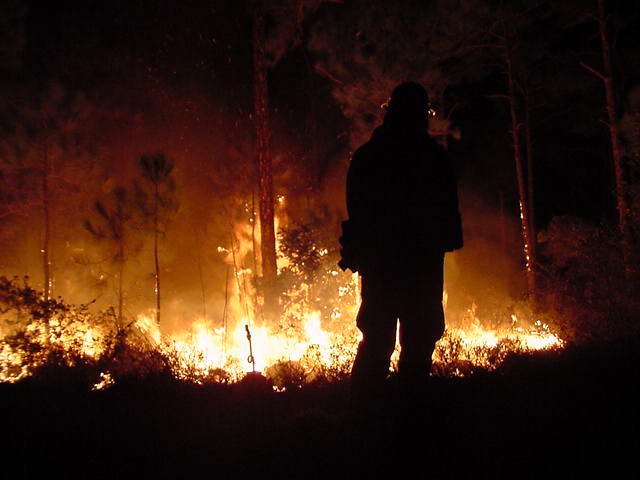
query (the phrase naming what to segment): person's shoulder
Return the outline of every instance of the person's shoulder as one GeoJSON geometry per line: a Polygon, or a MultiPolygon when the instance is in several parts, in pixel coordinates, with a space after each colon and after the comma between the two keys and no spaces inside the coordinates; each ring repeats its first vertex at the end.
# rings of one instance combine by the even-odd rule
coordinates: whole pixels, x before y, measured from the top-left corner
{"type": "Polygon", "coordinates": [[[355,160],[358,162],[377,157],[388,150],[388,132],[384,125],[379,125],[373,132],[368,140],[367,140],[358,147],[356,149],[351,156],[351,163],[355,160]]]}
{"type": "Polygon", "coordinates": [[[371,156],[375,150],[375,140],[368,140],[357,148],[352,155],[352,161],[367,158],[371,156]]]}

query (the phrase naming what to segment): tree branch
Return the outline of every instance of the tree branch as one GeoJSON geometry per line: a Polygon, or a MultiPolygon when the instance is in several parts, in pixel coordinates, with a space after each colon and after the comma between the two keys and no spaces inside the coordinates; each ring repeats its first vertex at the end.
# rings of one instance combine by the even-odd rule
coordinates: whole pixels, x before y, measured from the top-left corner
{"type": "Polygon", "coordinates": [[[588,71],[599,78],[605,82],[606,78],[602,73],[586,64],[584,62],[580,62],[580,66],[581,66],[588,71]]]}
{"type": "Polygon", "coordinates": [[[603,119],[600,119],[598,120],[608,128],[611,128],[611,124],[603,119]]]}
{"type": "Polygon", "coordinates": [[[325,69],[321,67],[318,65],[314,65],[314,70],[320,75],[332,81],[333,82],[338,84],[344,86],[344,82],[334,76],[329,72],[325,69]]]}

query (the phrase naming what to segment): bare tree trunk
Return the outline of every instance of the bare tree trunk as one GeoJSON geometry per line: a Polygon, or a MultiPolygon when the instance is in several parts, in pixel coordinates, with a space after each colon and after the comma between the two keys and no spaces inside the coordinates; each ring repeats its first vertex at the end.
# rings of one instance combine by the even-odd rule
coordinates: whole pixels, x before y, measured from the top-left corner
{"type": "Polygon", "coordinates": [[[315,90],[314,73],[312,62],[309,56],[307,49],[303,47],[303,55],[307,72],[308,88],[312,93],[309,97],[309,114],[307,118],[308,122],[308,131],[310,135],[309,142],[310,148],[309,153],[310,157],[309,159],[311,174],[311,187],[314,191],[318,187],[321,175],[320,162],[320,156],[318,134],[318,119],[315,90]]]}
{"type": "MultiPolygon", "coordinates": [[[[45,301],[52,299],[52,284],[51,245],[51,215],[49,175],[51,171],[51,162],[48,150],[48,139],[44,144],[42,156],[42,196],[43,218],[43,236],[41,249],[43,266],[43,293],[45,301]]],[[[50,340],[50,332],[49,315],[45,319],[45,325],[46,345],[50,340]]]]}
{"type": "Polygon", "coordinates": [[[608,120],[608,126],[610,137],[615,179],[615,193],[618,218],[618,226],[624,242],[626,242],[627,238],[627,215],[626,192],[622,161],[622,152],[619,138],[617,122],[618,117],[614,92],[614,86],[611,59],[611,50],[607,26],[607,20],[605,10],[604,0],[598,0],[598,22],[602,49],[604,73],[602,79],[605,87],[606,101],[606,108],[608,120]]]}
{"type": "MultiPolygon", "coordinates": [[[[122,330],[124,324],[123,319],[123,307],[124,303],[123,299],[124,271],[124,234],[125,233],[121,232],[121,236],[119,240],[118,251],[118,294],[118,303],[117,326],[117,330],[120,331],[122,330]]],[[[122,216],[120,220],[121,224],[121,230],[123,229],[122,224],[122,216]]]]}
{"type": "Polygon", "coordinates": [[[43,268],[43,291],[45,299],[48,300],[52,298],[52,291],[53,285],[52,276],[51,241],[52,243],[51,220],[51,206],[50,187],[49,183],[51,171],[51,161],[49,155],[47,142],[46,141],[43,149],[42,166],[43,171],[42,176],[42,180],[43,232],[42,254],[43,268]]]}
{"type": "Polygon", "coordinates": [[[155,189],[154,194],[154,254],[155,280],[156,313],[156,321],[157,325],[160,325],[160,283],[159,249],[158,247],[159,227],[158,208],[159,190],[159,185],[157,180],[154,185],[155,189]]]}
{"type": "Polygon", "coordinates": [[[258,245],[256,237],[256,210],[255,193],[252,189],[251,200],[251,227],[252,249],[252,258],[251,256],[252,263],[251,267],[255,273],[258,271],[259,260],[258,249],[258,245]]]}
{"type": "Polygon", "coordinates": [[[535,278],[532,266],[533,257],[532,252],[532,243],[530,233],[530,223],[526,184],[524,176],[523,162],[522,158],[519,131],[521,125],[518,121],[516,109],[516,100],[515,87],[512,66],[511,52],[507,50],[505,53],[505,60],[508,88],[508,96],[511,120],[511,129],[512,141],[516,171],[519,200],[519,208],[521,224],[521,230],[523,241],[523,253],[525,260],[526,275],[528,294],[532,294],[535,290],[535,278]]]}
{"type": "Polygon", "coordinates": [[[525,102],[525,140],[527,171],[527,192],[529,219],[529,236],[531,240],[531,266],[535,273],[537,266],[536,241],[537,236],[536,232],[535,217],[535,207],[534,174],[533,169],[534,163],[532,134],[531,115],[529,99],[529,92],[525,92],[524,96],[525,102]]]}
{"type": "Polygon", "coordinates": [[[277,305],[277,294],[276,287],[277,269],[275,239],[274,213],[275,205],[273,186],[272,161],[270,151],[270,133],[268,111],[268,102],[267,63],[265,55],[266,31],[264,12],[260,1],[256,1],[253,10],[253,56],[254,78],[254,101],[257,149],[259,192],[259,207],[261,242],[261,256],[264,297],[264,311],[269,315],[275,313],[277,305]]]}
{"type": "Polygon", "coordinates": [[[202,305],[202,315],[203,319],[207,319],[207,309],[206,292],[203,272],[202,263],[202,259],[200,249],[198,249],[198,257],[197,262],[199,277],[202,305]]]}
{"type": "Polygon", "coordinates": [[[598,24],[603,60],[603,72],[583,63],[581,65],[590,72],[602,80],[605,90],[607,120],[606,124],[609,131],[615,188],[615,199],[617,214],[617,222],[622,244],[622,251],[626,266],[629,253],[629,231],[627,219],[628,210],[626,185],[624,172],[622,150],[620,143],[617,121],[618,116],[615,98],[615,92],[611,59],[611,47],[608,30],[608,23],[604,0],[598,0],[597,5],[598,12],[593,17],[598,24]]]}

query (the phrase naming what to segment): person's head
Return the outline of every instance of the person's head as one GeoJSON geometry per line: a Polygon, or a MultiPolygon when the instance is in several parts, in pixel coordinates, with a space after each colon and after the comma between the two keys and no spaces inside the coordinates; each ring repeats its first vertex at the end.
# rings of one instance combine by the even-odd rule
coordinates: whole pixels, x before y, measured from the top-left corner
{"type": "Polygon", "coordinates": [[[390,124],[414,125],[417,127],[426,128],[428,121],[429,98],[427,92],[418,82],[408,81],[399,84],[394,89],[388,102],[384,122],[390,124]]]}

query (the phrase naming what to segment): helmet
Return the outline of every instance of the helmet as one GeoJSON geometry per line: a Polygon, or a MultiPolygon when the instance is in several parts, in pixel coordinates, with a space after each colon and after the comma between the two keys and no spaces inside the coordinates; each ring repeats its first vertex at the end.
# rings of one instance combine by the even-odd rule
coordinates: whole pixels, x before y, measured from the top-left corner
{"type": "Polygon", "coordinates": [[[410,81],[402,83],[395,87],[391,95],[388,106],[389,111],[396,113],[423,113],[427,111],[429,107],[429,99],[427,91],[418,83],[410,81]]]}

